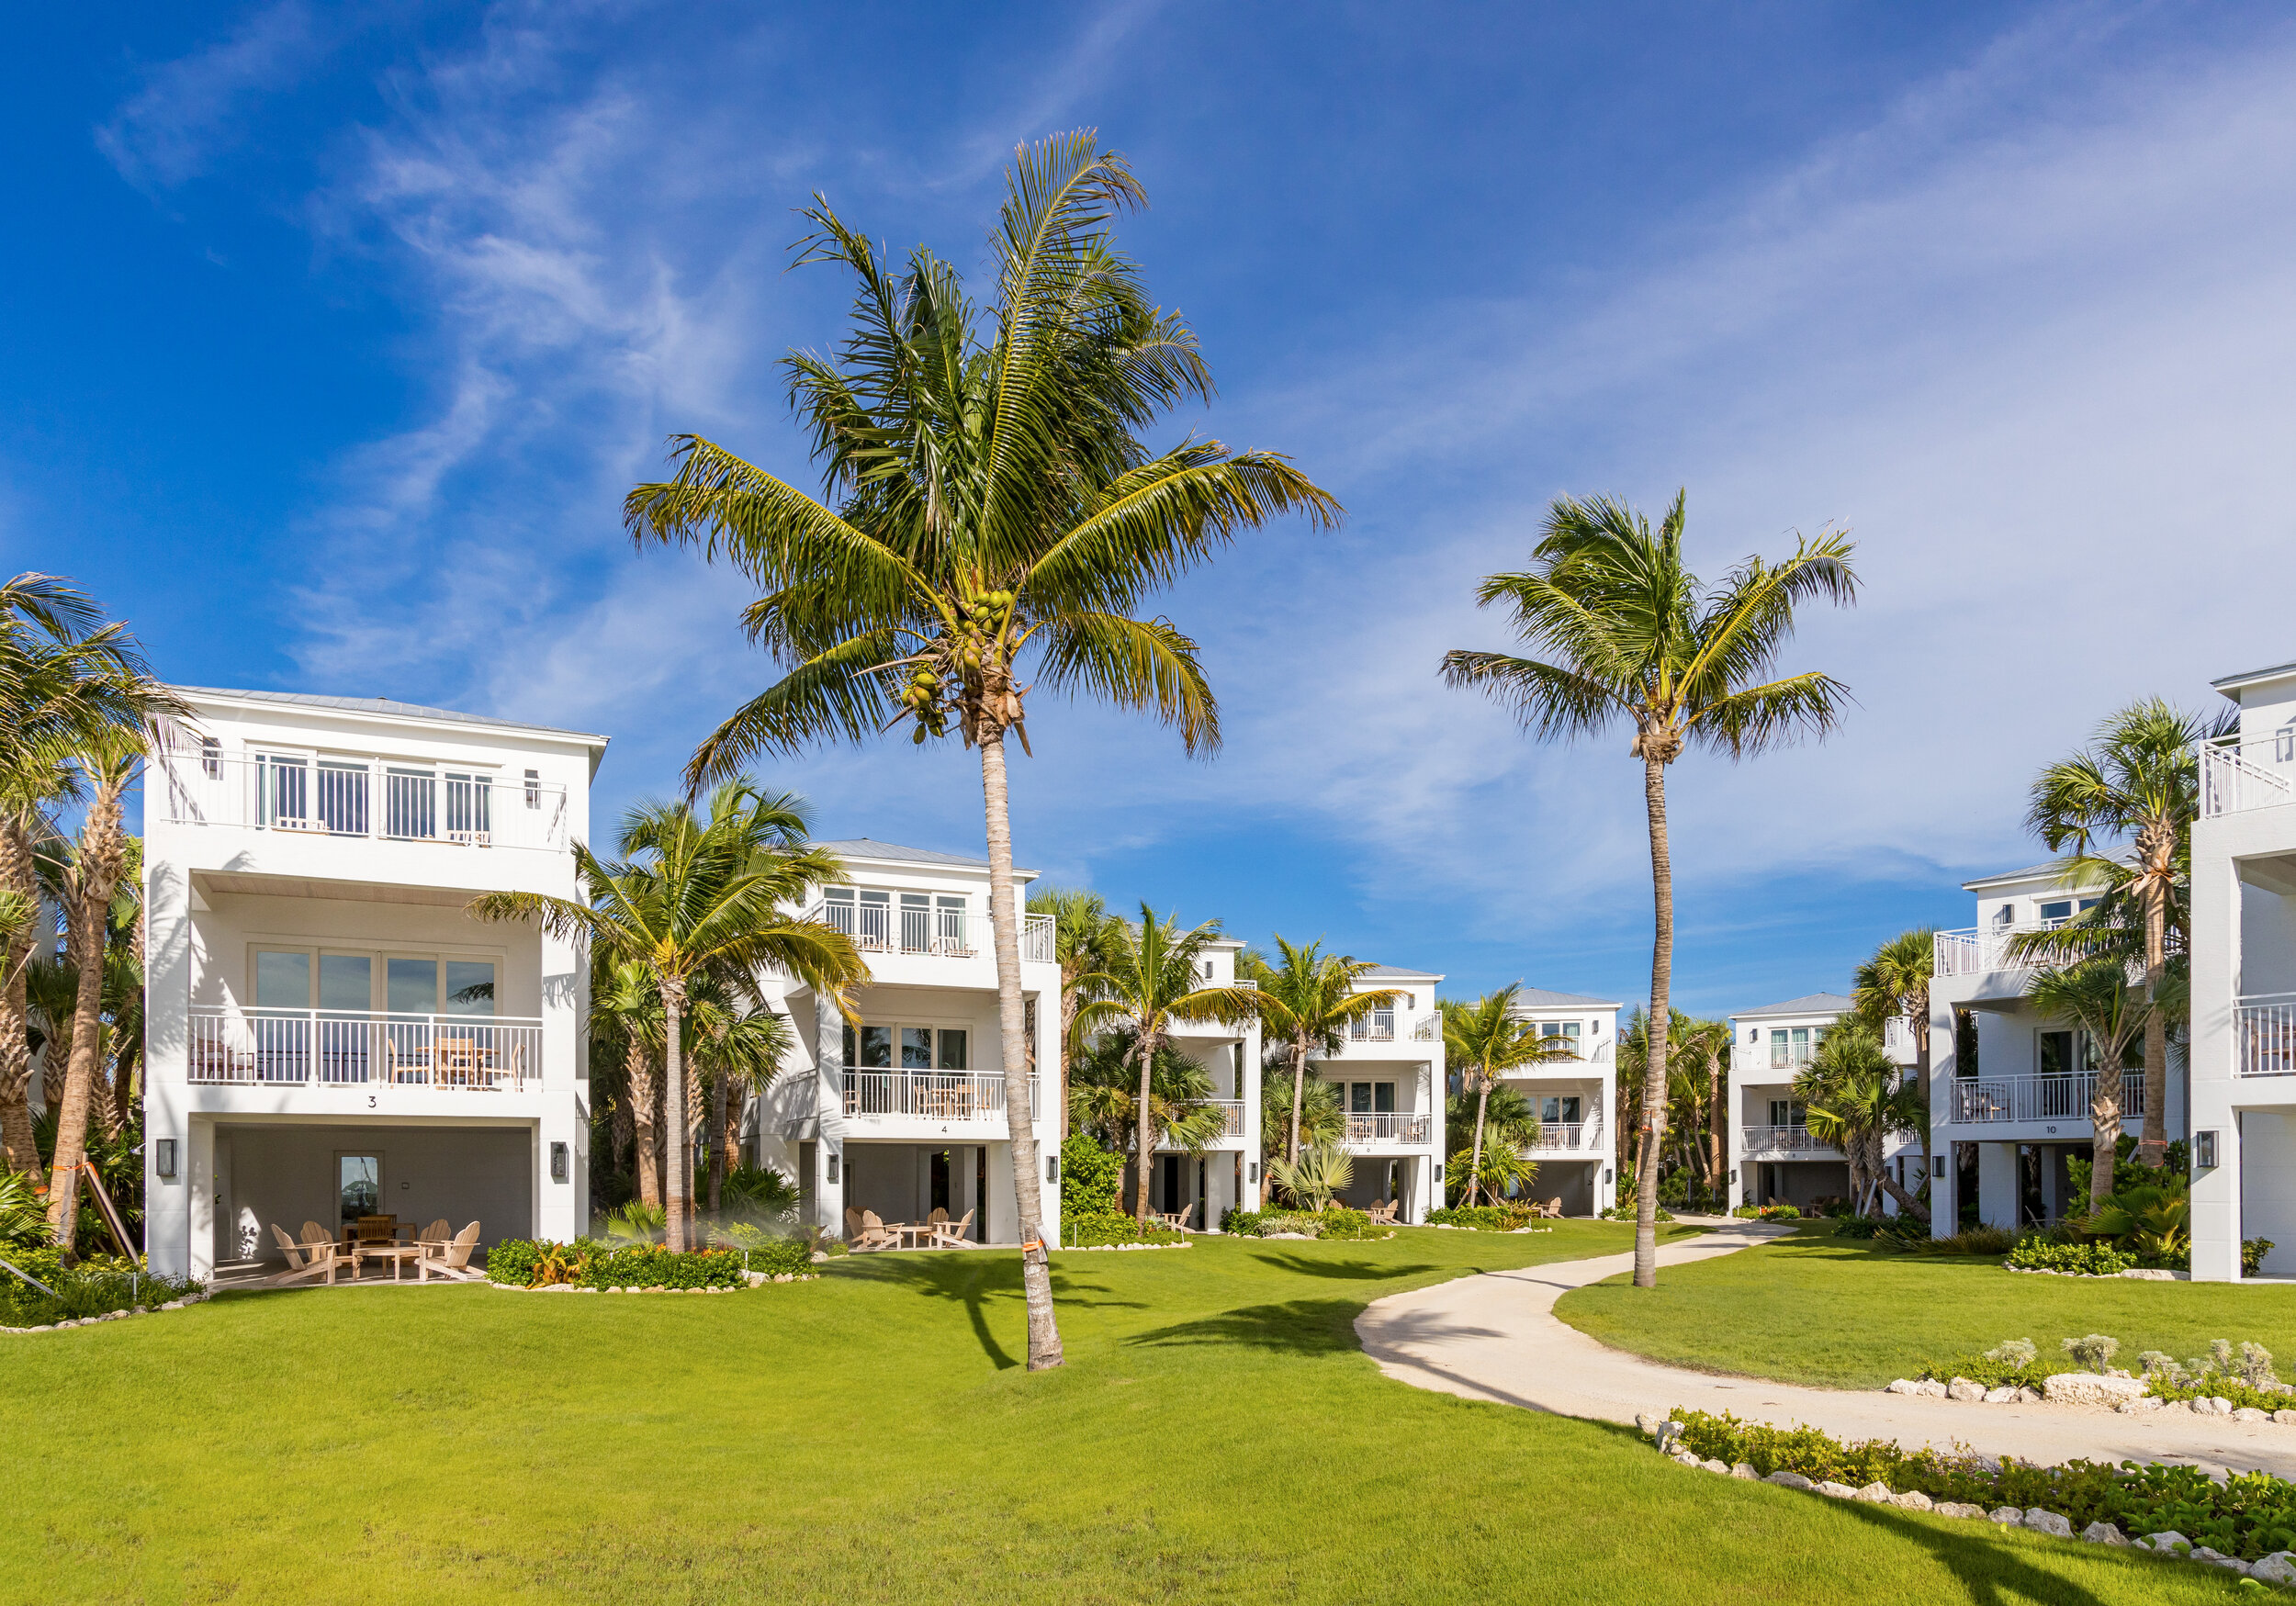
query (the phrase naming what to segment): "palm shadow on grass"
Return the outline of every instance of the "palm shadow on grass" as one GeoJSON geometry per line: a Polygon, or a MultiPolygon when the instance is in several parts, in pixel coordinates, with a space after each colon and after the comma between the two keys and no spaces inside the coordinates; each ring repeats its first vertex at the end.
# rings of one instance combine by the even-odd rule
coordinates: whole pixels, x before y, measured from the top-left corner
{"type": "Polygon", "coordinates": [[[845,1275],[876,1282],[902,1286],[925,1297],[962,1302],[976,1339],[993,1366],[1003,1371],[1020,1365],[998,1342],[990,1328],[985,1311],[990,1299],[1009,1303],[1022,1298],[1019,1261],[1012,1256],[977,1257],[968,1253],[939,1253],[929,1256],[887,1256],[849,1257],[845,1275]]]}
{"type": "Polygon", "coordinates": [[[1315,1355],[1356,1352],[1353,1323],[1363,1306],[1356,1300],[1330,1298],[1300,1300],[1246,1307],[1139,1333],[1122,1341],[1128,1345],[1157,1347],[1195,1346],[1247,1348],[1268,1353],[1315,1355]]]}
{"type": "Polygon", "coordinates": [[[1834,1503],[1843,1511],[1898,1539],[1922,1547],[1959,1580],[1975,1606],[2024,1606],[2027,1602],[2046,1601],[2054,1606],[2109,1606],[2108,1599],[2038,1567],[2008,1544],[1982,1542],[1984,1534],[1953,1532],[1955,1528],[1976,1528],[1978,1524],[1954,1521],[1950,1528],[1917,1521],[1892,1508],[1840,1499],[1834,1503]]]}
{"type": "Polygon", "coordinates": [[[1385,1264],[1358,1260],[1316,1260],[1295,1252],[1256,1253],[1253,1258],[1271,1269],[1301,1275],[1328,1279],[1367,1281],[1405,1278],[1438,1269],[1432,1263],[1385,1264]]]}

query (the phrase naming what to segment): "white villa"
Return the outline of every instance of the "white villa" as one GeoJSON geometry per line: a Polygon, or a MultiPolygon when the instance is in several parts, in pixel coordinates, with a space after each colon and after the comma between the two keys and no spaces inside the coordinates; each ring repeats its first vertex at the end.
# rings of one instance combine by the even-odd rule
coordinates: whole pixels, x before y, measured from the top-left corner
{"type": "Polygon", "coordinates": [[[275,1224],[294,1238],[308,1220],[335,1230],[362,1213],[482,1225],[482,1243],[537,1234],[569,1240],[587,1227],[586,972],[576,949],[527,926],[479,923],[463,911],[473,895],[503,889],[576,896],[569,841],[588,836],[588,789],[606,738],[381,700],[176,687],[194,716],[183,744],[154,756],[144,786],[148,1054],[144,1095],[148,1248],[153,1271],[193,1277],[271,1254],[275,1224]]]}
{"type": "Polygon", "coordinates": [[[1443,1203],[1445,1070],[1443,1037],[1435,998],[1442,976],[1377,964],[1365,972],[1360,992],[1397,991],[1401,997],[1354,1024],[1339,1053],[1310,1061],[1310,1073],[1337,1086],[1345,1121],[1343,1141],[1354,1162],[1352,1185],[1340,1197],[1357,1208],[1392,1198],[1400,1202],[1399,1220],[1416,1223],[1443,1203]]]}
{"type": "MultiPolygon", "coordinates": [[[[1730,1206],[1788,1204],[1806,1210],[1819,1199],[1848,1197],[1850,1185],[1846,1156],[1840,1149],[1818,1140],[1809,1132],[1804,1105],[1793,1096],[1792,1084],[1827,1034],[1854,1005],[1848,995],[1821,992],[1733,1014],[1727,1099],[1727,1174],[1730,1206]]],[[[1883,1157],[1896,1182],[1911,1193],[1919,1186],[1919,1144],[1896,1138],[1883,1157]]],[[[1912,1074],[1916,1056],[1908,1025],[1901,1016],[1886,1023],[1884,1049],[1907,1075],[1912,1074]]],[[[1896,1206],[1885,1193],[1883,1209],[1894,1215],[1896,1206]]]]}
{"type": "MultiPolygon", "coordinates": [[[[2100,888],[2063,885],[2054,864],[2038,864],[1964,883],[1975,899],[1976,927],[1937,933],[1930,997],[1932,1225],[1937,1237],[1953,1234],[1973,1196],[1977,1220],[2004,1228],[2053,1221],[2077,1207],[2065,1162],[2088,1152],[2094,1133],[2088,1112],[2097,1073],[2122,1075],[2123,1131],[2139,1131],[2145,1098],[2141,1063],[2108,1070],[2098,1066],[2087,1034],[2040,1016],[2024,999],[2035,965],[2018,960],[2011,940],[2020,934],[2054,928],[2097,903],[2100,888]]],[[[2171,1140],[2184,1135],[2187,1106],[2180,1055],[2172,1044],[2165,1125],[2171,1140]]]]}
{"type": "MultiPolygon", "coordinates": [[[[830,888],[809,914],[850,933],[863,954],[872,978],[852,998],[860,1024],[847,1020],[833,1001],[783,976],[760,977],[762,998],[795,1026],[799,1054],[766,1095],[752,1106],[747,1140],[756,1159],[797,1180],[819,1225],[843,1237],[848,1208],[892,1221],[923,1220],[940,1207],[953,1220],[970,1217],[970,1235],[980,1243],[1019,1242],[1019,1218],[1011,1169],[986,859],[861,839],[816,842],[846,862],[850,883],[830,888]]],[[[1046,1233],[1059,1233],[1058,975],[1050,916],[1023,915],[1020,948],[1033,1134],[1040,1145],[1046,1233]]],[[[1015,870],[1023,888],[1036,872],[1015,870]]]]}
{"type": "Polygon", "coordinates": [[[1615,1201],[1616,1137],[1612,1114],[1615,1107],[1618,1001],[1526,987],[1517,991],[1514,1017],[1537,1024],[1544,1040],[1572,1051],[1577,1062],[1559,1061],[1529,1066],[1500,1080],[1525,1096],[1541,1125],[1532,1155],[1540,1169],[1530,1194],[1539,1199],[1560,1198],[1564,1215],[1591,1216],[1615,1201]]]}
{"type": "Polygon", "coordinates": [[[2192,1275],[2198,1280],[2235,1280],[2241,1275],[2240,1241],[2265,1237],[2277,1245],[2262,1263],[2266,1275],[2296,1275],[2296,664],[2284,664],[2216,680],[2214,689],[2239,707],[2238,731],[2229,741],[2200,749],[2201,807],[2191,842],[2191,1122],[2192,1275]]]}

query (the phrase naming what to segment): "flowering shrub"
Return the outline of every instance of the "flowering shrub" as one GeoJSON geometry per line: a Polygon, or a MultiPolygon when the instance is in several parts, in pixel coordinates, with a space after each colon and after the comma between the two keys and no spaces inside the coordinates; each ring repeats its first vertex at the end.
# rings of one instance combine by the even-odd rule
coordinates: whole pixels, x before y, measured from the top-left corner
{"type": "Polygon", "coordinates": [[[802,1270],[809,1259],[802,1243],[785,1240],[761,1250],[705,1249],[681,1252],[652,1244],[621,1245],[586,1240],[568,1244],[530,1240],[507,1240],[489,1249],[485,1269],[490,1281],[513,1287],[539,1287],[564,1285],[592,1287],[745,1287],[744,1255],[748,1257],[748,1269],[770,1274],[802,1270]]]}

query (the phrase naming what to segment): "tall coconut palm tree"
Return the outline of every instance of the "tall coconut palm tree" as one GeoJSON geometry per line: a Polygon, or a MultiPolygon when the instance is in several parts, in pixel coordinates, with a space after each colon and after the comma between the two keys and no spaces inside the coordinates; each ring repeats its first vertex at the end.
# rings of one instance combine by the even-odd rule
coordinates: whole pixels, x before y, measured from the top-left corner
{"type": "MultiPolygon", "coordinates": [[[[1688,747],[1700,746],[1738,759],[1806,735],[1821,736],[1837,724],[1848,695],[1839,680],[1816,671],[1772,679],[1774,660],[1792,634],[1796,605],[1815,598],[1847,605],[1856,594],[1850,542],[1832,533],[1798,543],[1794,556],[1775,563],[1753,556],[1710,589],[1687,568],[1683,549],[1686,496],[1680,494],[1654,533],[1644,517],[1613,499],[1555,500],[1528,570],[1488,576],[1479,590],[1479,603],[1506,605],[1519,638],[1552,659],[1454,649],[1443,663],[1450,685],[1483,690],[1511,709],[1541,739],[1593,736],[1622,722],[1634,729],[1629,752],[1641,762],[1651,861],[1655,929],[1643,1120],[1658,1137],[1664,1119],[1673,935],[1672,874],[1665,799],[1666,770],[1688,747]]],[[[1655,1286],[1659,1143],[1640,1144],[1634,1286],[1655,1286]]]]}
{"type": "Polygon", "coordinates": [[[662,1198],[657,1143],[660,1089],[655,1071],[662,1039],[661,994],[646,964],[635,960],[613,960],[601,951],[594,968],[590,1016],[598,1041],[622,1053],[624,1067],[622,1099],[630,1123],[638,1199],[648,1206],[660,1207],[662,1198]]]}
{"type": "Polygon", "coordinates": [[[702,812],[683,803],[640,804],[625,814],[616,845],[617,861],[602,861],[579,842],[572,849],[587,902],[522,892],[492,892],[471,901],[467,912],[479,919],[531,922],[562,941],[586,940],[609,958],[643,964],[661,1003],[665,1064],[663,1104],[669,1147],[664,1182],[667,1241],[674,1250],[693,1247],[692,1125],[687,1107],[683,1019],[690,993],[703,975],[776,965],[839,1003],[868,972],[850,937],[824,922],[802,919],[785,911],[805,907],[817,889],[844,879],[844,867],[835,856],[807,845],[805,807],[792,794],[765,794],[743,780],[717,786],[702,812]]]}
{"type": "Polygon", "coordinates": [[[2149,1036],[2163,1000],[2144,988],[2131,985],[2128,965],[2117,956],[2098,955],[2064,966],[2042,966],[2029,980],[2025,994],[2040,1015],[2077,1028],[2087,1035],[2093,1075],[2092,1104],[2091,1208],[2099,1208],[2112,1193],[2121,1125],[2122,1068],[2128,1050],[2140,1036],[2149,1036]]]}
{"type": "Polygon", "coordinates": [[[1513,983],[1469,1003],[1448,999],[1439,1004],[1447,1068],[1460,1075],[1462,1091],[1472,1089],[1478,1097],[1469,1164],[1466,1173],[1469,1204],[1473,1204],[1483,1176],[1484,1131],[1491,1093],[1503,1074],[1530,1065],[1577,1059],[1563,1039],[1544,1037],[1538,1026],[1515,1016],[1520,983],[1513,983]]]}
{"type": "Polygon", "coordinates": [[[1703,1174],[1706,1194],[1716,1197],[1724,1192],[1721,1184],[1726,1154],[1728,1112],[1724,1091],[1731,1049],[1729,1022],[1683,1016],[1672,1019],[1669,1035],[1670,1084],[1673,1106],[1685,1111],[1683,1157],[1694,1174],[1703,1174]]]}
{"type": "Polygon", "coordinates": [[[1143,900],[1138,924],[1120,921],[1106,934],[1107,968],[1086,976],[1080,983],[1090,997],[1077,1011],[1077,1030],[1087,1033],[1103,1023],[1121,1022],[1135,1034],[1133,1056],[1138,1070],[1135,1151],[1135,1223],[1144,1229],[1155,1140],[1151,1106],[1153,1061],[1176,1024],[1246,1021],[1254,1015],[1257,999],[1251,987],[1205,983],[1203,956],[1221,934],[1216,920],[1182,931],[1176,917],[1161,920],[1143,900]]]}
{"type": "Polygon", "coordinates": [[[691,784],[824,739],[867,740],[906,719],[918,745],[958,734],[981,762],[1011,1159],[1021,1233],[1031,1371],[1060,1364],[1030,1104],[1006,748],[1008,735],[1029,749],[1025,720],[1030,691],[1086,696],[1148,712],[1176,729],[1190,754],[1217,747],[1218,709],[1190,639],[1166,619],[1138,617],[1149,594],[1211,557],[1239,532],[1296,511],[1328,525],[1339,505],[1282,458],[1192,436],[1156,453],[1142,432],[1178,401],[1210,397],[1210,378],[1186,324],[1154,308],[1109,230],[1115,215],[1145,200],[1125,161],[1078,132],[1019,151],[991,248],[996,280],[985,309],[968,299],[957,270],[920,247],[898,268],[819,202],[796,260],[842,265],[858,284],[850,332],[833,358],[797,353],[785,359],[793,403],[808,428],[830,499],[818,501],[711,441],[673,436],[674,479],[635,488],[625,503],[634,538],[693,545],[727,558],[763,589],[744,623],[788,672],[705,739],[688,770],[691,784]]]}
{"type": "Polygon", "coordinates": [[[707,1078],[709,1104],[708,1207],[714,1217],[722,1211],[725,1181],[748,1099],[766,1092],[796,1046],[795,1034],[787,1020],[757,997],[748,976],[709,975],[692,989],[689,1016],[689,1062],[707,1078]]]}
{"type": "MultiPolygon", "coordinates": [[[[1930,1095],[1930,1050],[1929,1034],[1930,991],[1934,972],[1934,927],[1924,927],[1908,930],[1883,943],[1853,973],[1851,995],[1856,1009],[1881,1033],[1889,1017],[1906,1016],[1915,1043],[1918,1097],[1927,1110],[1930,1095]]],[[[1920,1129],[1923,1176],[1927,1178],[1931,1171],[1929,1126],[1925,1120],[1920,1129]]],[[[1929,1219],[1926,1208],[1919,1219],[1929,1219]]]]}
{"type": "MultiPolygon", "coordinates": [[[[1079,1129],[1095,1134],[1112,1151],[1120,1154],[1136,1146],[1141,1110],[1136,1084],[1137,1035],[1127,1028],[1100,1033],[1077,1059],[1075,1110],[1079,1129]]],[[[1177,1149],[1199,1155],[1221,1140],[1227,1130],[1227,1112],[1216,1102],[1214,1085],[1207,1070],[1166,1041],[1154,1051],[1147,1113],[1154,1150],[1177,1149]]]]}
{"type": "Polygon", "coordinates": [[[2189,877],[2190,826],[2199,810],[2198,743],[2227,729],[2152,697],[2122,708],[2100,724],[2091,747],[2045,768],[2032,785],[2027,823],[2051,850],[2063,854],[2058,866],[2066,882],[2109,887],[2105,905],[2093,913],[2096,925],[2113,924],[2117,904],[2133,904],[2143,931],[2144,994],[2155,1005],[2144,1011],[2145,1106],[2136,1158],[2155,1170],[2166,1162],[2167,1012],[2157,1005],[2167,971],[2167,938],[2182,885],[2189,877]],[[2123,845],[2128,861],[2110,848],[2123,845]]]}
{"type": "Polygon", "coordinates": [[[1805,1104],[1809,1131],[1819,1140],[1841,1147],[1850,1163],[1854,1207],[1863,1212],[1870,1207],[1875,1188],[1888,1193],[1903,1212],[1915,1213],[1919,1203],[1885,1171],[1882,1154],[1889,1132],[1908,1130],[1927,1119],[1928,1112],[1888,1059],[1878,1036],[1862,1021],[1852,1020],[1831,1028],[1793,1083],[1793,1095],[1805,1104]]]}
{"type": "Polygon", "coordinates": [[[1390,1009],[1402,994],[1393,989],[1367,988],[1364,982],[1379,968],[1374,963],[1321,952],[1321,938],[1300,947],[1275,935],[1282,963],[1272,964],[1255,949],[1244,955],[1243,976],[1256,988],[1256,1012],[1272,1041],[1282,1043],[1293,1078],[1284,1154],[1296,1162],[1302,1150],[1301,1115],[1306,1085],[1305,1071],[1311,1056],[1334,1054],[1342,1049],[1350,1027],[1381,1010],[1390,1009]]]}
{"type": "Polygon", "coordinates": [[[1076,1012],[1082,1001],[1081,978],[1102,969],[1106,957],[1106,937],[1113,919],[1100,895],[1084,889],[1043,885],[1032,891],[1026,904],[1030,913],[1050,915],[1052,921],[1052,957],[1061,968],[1059,1074],[1060,1078],[1058,1131],[1064,1137],[1070,1129],[1070,1091],[1076,1012]]]}

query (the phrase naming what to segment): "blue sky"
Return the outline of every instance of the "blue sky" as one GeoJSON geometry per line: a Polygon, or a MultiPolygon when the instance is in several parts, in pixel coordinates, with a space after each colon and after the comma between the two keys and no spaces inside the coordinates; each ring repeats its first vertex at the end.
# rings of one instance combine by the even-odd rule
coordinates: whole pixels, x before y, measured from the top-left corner
{"type": "MultiPolygon", "coordinates": [[[[1690,758],[1673,773],[1683,1005],[1716,1013],[1840,984],[1857,956],[1906,924],[1968,922],[1964,877],[2041,857],[2020,829],[2024,782],[2119,701],[2156,691],[2199,707],[2211,677],[2296,655],[2279,585],[2296,500],[2296,20],[2270,6],[316,6],[51,8],[18,18],[0,102],[11,249],[0,255],[0,545],[10,567],[67,571],[135,626],[163,675],[186,682],[388,695],[610,733],[601,804],[666,789],[692,743],[764,676],[733,626],[740,586],[682,557],[629,551],[615,511],[672,430],[696,430],[808,484],[773,361],[835,338],[846,289],[825,270],[782,271],[810,191],[871,232],[977,266],[1013,142],[1086,124],[1131,158],[1154,205],[1123,230],[1155,295],[1201,332],[1221,395],[1174,425],[1290,454],[1349,508],[1341,532],[1259,533],[1165,601],[1202,645],[1225,711],[1226,750],[1202,764],[1146,723],[1090,709],[1040,708],[1014,792],[1020,858],[1124,900],[1446,972],[1461,993],[1513,980],[1632,1000],[1647,991],[1649,915],[1638,772],[1618,739],[1542,749],[1434,676],[1444,648],[1503,640],[1470,601],[1476,577],[1517,563],[1548,498],[1608,490],[1650,505],[1688,486],[1694,551],[1712,571],[1835,522],[1860,541],[1862,605],[1808,620],[1787,659],[1848,680],[1859,704],[1836,741],[1735,767],[1690,758]]],[[[980,841],[976,770],[902,745],[813,756],[767,777],[814,799],[824,832],[963,849],[980,841]]]]}

